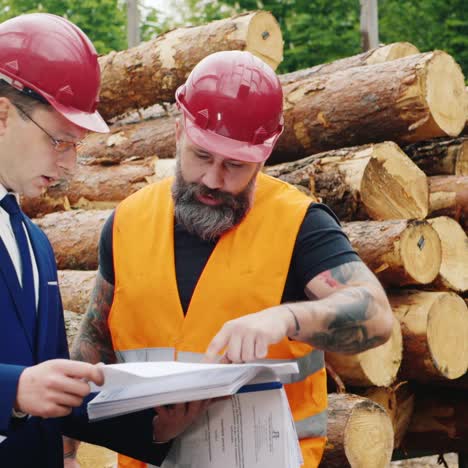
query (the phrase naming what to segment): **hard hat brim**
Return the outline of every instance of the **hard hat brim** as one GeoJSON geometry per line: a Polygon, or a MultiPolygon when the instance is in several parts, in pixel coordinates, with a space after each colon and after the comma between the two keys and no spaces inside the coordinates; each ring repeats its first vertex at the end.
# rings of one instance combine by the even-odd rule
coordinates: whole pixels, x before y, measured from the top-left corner
{"type": "Polygon", "coordinates": [[[45,96],[48,101],[54,108],[58,112],[71,122],[80,127],[93,132],[103,133],[107,133],[110,131],[108,126],[97,110],[92,113],[85,112],[81,110],[66,106],[58,102],[49,96],[45,96]]]}
{"type": "Polygon", "coordinates": [[[195,123],[182,112],[184,120],[186,134],[193,143],[206,151],[215,155],[218,154],[227,158],[247,162],[258,163],[262,163],[268,159],[282,131],[280,131],[272,137],[260,144],[254,144],[225,137],[209,130],[200,129],[195,123]]]}

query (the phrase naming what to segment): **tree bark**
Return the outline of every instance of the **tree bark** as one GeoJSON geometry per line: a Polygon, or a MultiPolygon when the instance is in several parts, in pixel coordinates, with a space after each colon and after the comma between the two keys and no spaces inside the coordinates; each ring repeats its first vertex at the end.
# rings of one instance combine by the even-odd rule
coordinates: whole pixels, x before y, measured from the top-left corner
{"type": "Polygon", "coordinates": [[[418,54],[419,50],[413,45],[407,42],[398,42],[393,44],[384,45],[357,55],[340,59],[329,63],[317,65],[309,68],[300,70],[285,74],[279,76],[280,81],[283,86],[304,79],[319,75],[334,73],[352,68],[386,62],[405,57],[411,55],[418,54]]]}
{"type": "Polygon", "coordinates": [[[374,386],[388,386],[393,383],[397,375],[402,357],[402,337],[399,323],[395,320],[393,326],[392,334],[390,339],[385,344],[361,353],[353,355],[348,355],[337,353],[326,352],[326,360],[332,367],[346,385],[365,387],[374,386]]]}
{"type": "Polygon", "coordinates": [[[458,138],[442,138],[414,143],[403,148],[404,152],[413,160],[413,162],[429,176],[442,175],[468,175],[468,137],[463,136],[458,138]]]}
{"type": "Polygon", "coordinates": [[[445,390],[437,389],[437,391],[423,391],[416,394],[414,414],[406,435],[402,443],[402,448],[406,450],[425,450],[429,448],[436,453],[445,453],[449,452],[468,453],[467,443],[468,439],[468,401],[465,391],[445,390]]]}
{"type": "Polygon", "coordinates": [[[306,189],[333,209],[339,218],[344,221],[359,220],[371,218],[379,220],[425,218],[428,212],[428,185],[426,175],[392,142],[380,143],[329,151],[291,162],[265,168],[265,173],[306,189]]]}
{"type": "Polygon", "coordinates": [[[462,298],[451,292],[400,291],[389,294],[389,299],[395,315],[400,322],[403,335],[403,359],[399,374],[400,380],[412,380],[420,382],[428,382],[432,380],[453,379],[460,377],[468,370],[468,309],[462,298]]]}
{"type": "Polygon", "coordinates": [[[387,412],[391,420],[394,433],[394,447],[399,448],[404,437],[408,429],[414,409],[414,393],[408,382],[399,382],[389,387],[373,387],[365,391],[362,395],[381,405],[387,412]]]}
{"type": "Polygon", "coordinates": [[[462,294],[468,291],[468,240],[467,236],[459,224],[453,219],[444,216],[427,220],[436,231],[441,239],[442,255],[441,265],[438,277],[430,286],[431,289],[440,290],[452,290],[458,293],[462,294]]]}
{"type": "Polygon", "coordinates": [[[448,216],[453,218],[466,230],[468,230],[468,176],[435,176],[428,178],[430,195],[429,198],[429,211],[431,217],[438,216],[448,216]]]}
{"type": "Polygon", "coordinates": [[[92,291],[94,287],[97,271],[60,270],[58,273],[59,285],[64,309],[71,311],[78,314],[84,314],[86,311],[90,301],[92,291]]]}
{"type": "Polygon", "coordinates": [[[168,115],[122,126],[113,126],[108,134],[91,133],[84,140],[78,152],[78,160],[83,164],[118,164],[125,160],[131,160],[152,157],[157,157],[161,159],[174,157],[176,148],[175,137],[175,116],[168,115]]]}
{"type": "Polygon", "coordinates": [[[369,399],[351,394],[329,394],[328,423],[328,440],[320,466],[324,468],[343,468],[348,467],[371,468],[387,468],[390,464],[393,448],[393,431],[391,422],[389,417],[383,408],[369,399]]]}
{"type": "Polygon", "coordinates": [[[78,314],[73,311],[65,310],[64,311],[64,317],[66,333],[67,337],[68,347],[71,348],[73,341],[79,330],[82,318],[83,318],[81,314],[78,314]]]}
{"type": "Polygon", "coordinates": [[[79,164],[76,171],[69,180],[56,183],[47,189],[42,196],[31,198],[22,198],[21,205],[26,214],[31,217],[39,217],[52,212],[74,209],[104,209],[113,208],[125,198],[148,184],[174,174],[175,166],[175,160],[162,160],[155,158],[149,158],[145,160],[126,161],[121,164],[108,166],[104,165],[87,165],[79,164]]]}
{"type": "Polygon", "coordinates": [[[434,51],[379,64],[353,68],[332,74],[321,75],[290,84],[284,88],[285,102],[285,130],[276,147],[270,163],[295,160],[306,155],[337,148],[391,140],[399,144],[406,143],[443,136],[458,136],[465,123],[464,101],[460,98],[465,89],[463,73],[452,57],[441,51],[434,51]],[[441,97],[441,86],[445,90],[441,97]]]}
{"type": "Polygon", "coordinates": [[[104,118],[108,120],[130,110],[149,106],[157,102],[174,101],[174,94],[177,88],[184,83],[189,73],[200,60],[214,52],[226,50],[247,50],[258,56],[275,69],[282,60],[283,44],[280,26],[269,12],[256,11],[217,21],[201,26],[176,29],[131,49],[108,54],[99,59],[102,77],[99,110],[104,118]]]}
{"type": "Polygon", "coordinates": [[[385,286],[401,286],[411,284],[429,284],[437,277],[441,263],[441,242],[437,233],[427,221],[419,221],[399,220],[397,221],[361,221],[342,224],[343,228],[354,248],[366,264],[377,276],[385,286]]]}
{"type": "Polygon", "coordinates": [[[48,214],[42,218],[36,219],[35,222],[45,232],[51,243],[55,253],[57,264],[59,270],[96,270],[98,266],[98,244],[100,233],[105,222],[113,210],[77,210],[72,211],[48,214]]]}

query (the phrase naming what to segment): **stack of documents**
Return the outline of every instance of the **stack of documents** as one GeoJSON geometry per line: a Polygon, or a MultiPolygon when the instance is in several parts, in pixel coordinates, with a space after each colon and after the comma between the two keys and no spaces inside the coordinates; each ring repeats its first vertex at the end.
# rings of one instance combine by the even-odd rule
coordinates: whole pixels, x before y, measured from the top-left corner
{"type": "Polygon", "coordinates": [[[217,468],[221,467],[238,468],[299,468],[303,463],[299,445],[287,398],[283,389],[269,389],[265,386],[257,391],[254,387],[251,392],[244,392],[237,394],[226,400],[217,401],[210,406],[205,414],[180,436],[174,440],[170,451],[161,468],[217,468]]]}
{"type": "Polygon", "coordinates": [[[146,362],[117,364],[103,366],[105,382],[101,388],[91,384],[91,390],[100,392],[88,405],[88,415],[90,420],[97,420],[129,413],[161,405],[200,400],[235,394],[242,386],[252,381],[259,382],[278,381],[284,376],[298,372],[297,364],[292,362],[274,364],[264,363],[224,364],[208,364],[165,361],[161,362],[146,362]]]}

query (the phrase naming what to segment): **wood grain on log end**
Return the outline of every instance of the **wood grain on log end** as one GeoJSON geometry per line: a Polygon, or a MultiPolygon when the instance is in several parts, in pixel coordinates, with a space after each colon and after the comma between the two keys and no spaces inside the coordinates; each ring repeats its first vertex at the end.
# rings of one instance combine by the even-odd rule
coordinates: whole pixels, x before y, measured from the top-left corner
{"type": "Polygon", "coordinates": [[[395,143],[389,142],[373,145],[373,154],[366,167],[362,178],[360,190],[363,203],[370,217],[377,220],[390,219],[419,219],[427,217],[429,196],[427,179],[425,175],[400,149],[395,143]]]}
{"type": "Polygon", "coordinates": [[[373,387],[365,391],[363,395],[382,406],[387,412],[391,420],[394,432],[394,447],[398,448],[409,427],[414,408],[414,401],[415,399],[413,390],[408,382],[399,382],[389,387],[373,387]]]}
{"type": "Polygon", "coordinates": [[[423,382],[444,378],[449,379],[456,379],[464,374],[468,367],[468,309],[462,298],[452,292],[438,292],[416,291],[407,290],[393,293],[388,296],[395,315],[401,324],[404,344],[403,360],[400,371],[400,377],[404,380],[413,380],[423,382]]]}
{"type": "MultiPolygon", "coordinates": [[[[424,90],[426,103],[430,112],[429,118],[424,122],[416,123],[412,125],[414,132],[407,141],[416,141],[429,132],[435,134],[453,136],[459,135],[465,126],[466,118],[466,93],[463,73],[460,67],[450,55],[442,51],[437,50],[432,53],[432,57],[418,73],[419,77],[418,85],[424,90]]],[[[405,100],[402,96],[402,105],[405,100]]]]}
{"type": "Polygon", "coordinates": [[[403,350],[401,329],[397,320],[394,320],[391,337],[385,344],[361,353],[353,355],[346,355],[338,353],[326,352],[326,359],[346,385],[363,386],[388,386],[392,384],[396,377],[401,363],[403,350]]]}
{"type": "Polygon", "coordinates": [[[411,284],[427,284],[432,282],[438,275],[441,263],[441,242],[437,233],[427,221],[390,220],[388,221],[363,221],[343,223],[343,228],[354,248],[366,264],[377,276],[385,286],[401,286],[411,284]]]}
{"type": "Polygon", "coordinates": [[[365,468],[388,468],[392,456],[394,435],[390,418],[384,409],[376,403],[366,398],[350,394],[329,394],[328,425],[328,440],[320,467],[332,468],[354,467],[365,468]]]}
{"type": "Polygon", "coordinates": [[[441,240],[442,252],[442,259],[439,274],[433,286],[443,289],[449,289],[461,293],[468,291],[468,238],[461,226],[454,220],[445,216],[432,219],[428,219],[428,221],[438,234],[441,240]]]}

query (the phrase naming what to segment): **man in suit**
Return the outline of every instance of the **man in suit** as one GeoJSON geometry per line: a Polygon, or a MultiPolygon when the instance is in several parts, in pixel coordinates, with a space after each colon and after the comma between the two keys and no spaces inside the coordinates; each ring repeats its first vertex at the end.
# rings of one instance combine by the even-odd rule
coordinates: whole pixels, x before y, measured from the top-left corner
{"type": "Polygon", "coordinates": [[[69,360],[55,260],[51,246],[45,234],[24,215],[18,205],[18,194],[37,196],[48,186],[74,169],[78,144],[88,131],[107,132],[108,127],[96,110],[100,84],[100,72],[95,49],[89,39],[78,27],[61,17],[47,14],[31,14],[18,17],[0,24],[0,313],[3,321],[0,330],[0,467],[42,467],[53,468],[63,466],[62,432],[152,461],[158,462],[156,446],[152,444],[154,412],[143,412],[99,424],[88,424],[82,403],[90,392],[88,381],[103,384],[103,373],[94,365],[69,360]]]}

